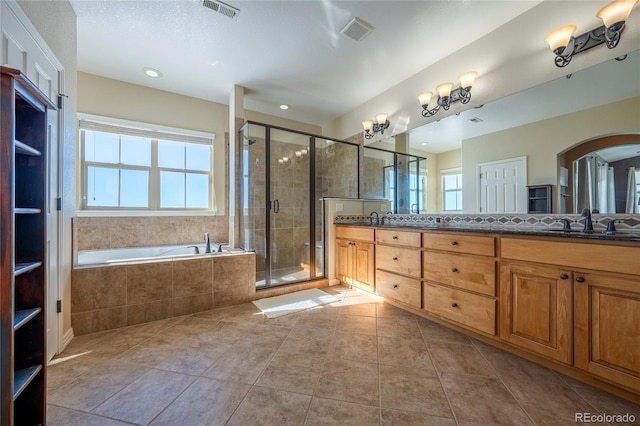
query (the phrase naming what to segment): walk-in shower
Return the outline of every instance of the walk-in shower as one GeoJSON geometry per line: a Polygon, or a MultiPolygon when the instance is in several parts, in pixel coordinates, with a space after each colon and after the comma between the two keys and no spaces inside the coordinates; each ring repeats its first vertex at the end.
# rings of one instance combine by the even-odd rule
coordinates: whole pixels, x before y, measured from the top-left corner
{"type": "Polygon", "coordinates": [[[239,244],[242,248],[256,251],[256,278],[258,287],[266,287],[316,279],[325,277],[325,252],[322,205],[321,198],[329,197],[358,198],[359,149],[358,145],[248,121],[240,131],[242,151],[240,160],[242,173],[239,184],[240,224],[239,244]]]}

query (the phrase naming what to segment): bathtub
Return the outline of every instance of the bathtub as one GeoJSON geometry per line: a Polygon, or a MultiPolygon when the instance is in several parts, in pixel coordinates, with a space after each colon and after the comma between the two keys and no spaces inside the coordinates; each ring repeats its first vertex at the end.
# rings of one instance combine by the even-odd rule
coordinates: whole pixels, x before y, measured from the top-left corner
{"type": "Polygon", "coordinates": [[[76,266],[81,267],[91,265],[100,265],[142,262],[161,259],[183,258],[188,257],[221,255],[235,253],[243,253],[243,249],[229,249],[228,246],[222,246],[222,251],[218,252],[219,244],[211,244],[212,253],[205,253],[205,244],[158,246],[89,250],[83,250],[78,252],[76,266]],[[199,247],[197,255],[195,247],[199,247]]]}

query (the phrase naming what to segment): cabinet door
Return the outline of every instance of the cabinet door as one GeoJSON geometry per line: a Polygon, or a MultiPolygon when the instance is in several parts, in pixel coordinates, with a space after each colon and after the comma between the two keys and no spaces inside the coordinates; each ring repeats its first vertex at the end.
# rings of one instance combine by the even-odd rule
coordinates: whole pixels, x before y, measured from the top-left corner
{"type": "Polygon", "coordinates": [[[355,242],[354,249],[354,276],[356,283],[372,290],[374,286],[374,244],[371,243],[355,242]]]}
{"type": "Polygon", "coordinates": [[[631,276],[627,277],[592,273],[587,274],[575,273],[575,365],[590,373],[623,386],[640,393],[640,289],[638,277],[631,276]]]}
{"type": "Polygon", "coordinates": [[[500,337],[508,342],[552,359],[568,364],[572,364],[572,272],[557,267],[534,264],[504,262],[501,268],[501,290],[500,337]]]}
{"type": "Polygon", "coordinates": [[[335,267],[337,279],[345,283],[350,284],[349,259],[350,255],[351,243],[347,240],[340,239],[336,239],[335,267]]]}

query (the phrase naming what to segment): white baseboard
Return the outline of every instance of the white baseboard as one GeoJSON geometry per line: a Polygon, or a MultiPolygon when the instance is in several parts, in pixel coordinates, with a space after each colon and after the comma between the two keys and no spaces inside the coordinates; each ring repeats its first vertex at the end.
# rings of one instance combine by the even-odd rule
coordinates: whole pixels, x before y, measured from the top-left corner
{"type": "Polygon", "coordinates": [[[75,336],[74,335],[73,328],[70,328],[64,335],[62,341],[62,346],[59,351],[59,353],[63,351],[72,340],[75,336]]]}

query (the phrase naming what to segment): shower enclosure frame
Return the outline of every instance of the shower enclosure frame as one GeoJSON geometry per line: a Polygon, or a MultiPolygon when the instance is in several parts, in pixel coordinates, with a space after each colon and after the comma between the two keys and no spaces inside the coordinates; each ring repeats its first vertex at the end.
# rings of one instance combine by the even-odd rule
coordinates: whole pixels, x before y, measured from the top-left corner
{"type": "MultiPolygon", "coordinates": [[[[326,263],[326,225],[324,221],[324,211],[316,212],[316,203],[319,199],[316,189],[316,149],[318,140],[325,140],[357,147],[356,174],[357,189],[356,200],[360,195],[360,178],[361,148],[359,144],[335,139],[306,132],[289,129],[278,126],[247,120],[240,128],[238,132],[238,148],[240,155],[241,174],[245,166],[243,157],[245,133],[250,126],[258,126],[264,128],[264,155],[265,163],[264,180],[265,197],[264,230],[264,285],[259,288],[270,288],[279,285],[305,282],[327,278],[326,263]],[[272,197],[273,184],[272,179],[272,144],[280,142],[272,140],[272,130],[286,132],[308,138],[308,176],[309,192],[307,200],[309,213],[308,217],[309,269],[309,277],[284,283],[275,283],[273,279],[273,236],[272,217],[279,204],[278,200],[272,197]],[[320,231],[322,238],[322,269],[317,269],[318,261],[316,254],[317,229],[318,213],[320,217],[320,231]]],[[[240,176],[237,182],[237,191],[239,203],[239,231],[242,236],[246,230],[244,220],[244,176],[240,176]]],[[[242,247],[246,249],[253,249],[250,247],[242,247]]],[[[321,204],[321,209],[325,205],[321,204]]]]}

